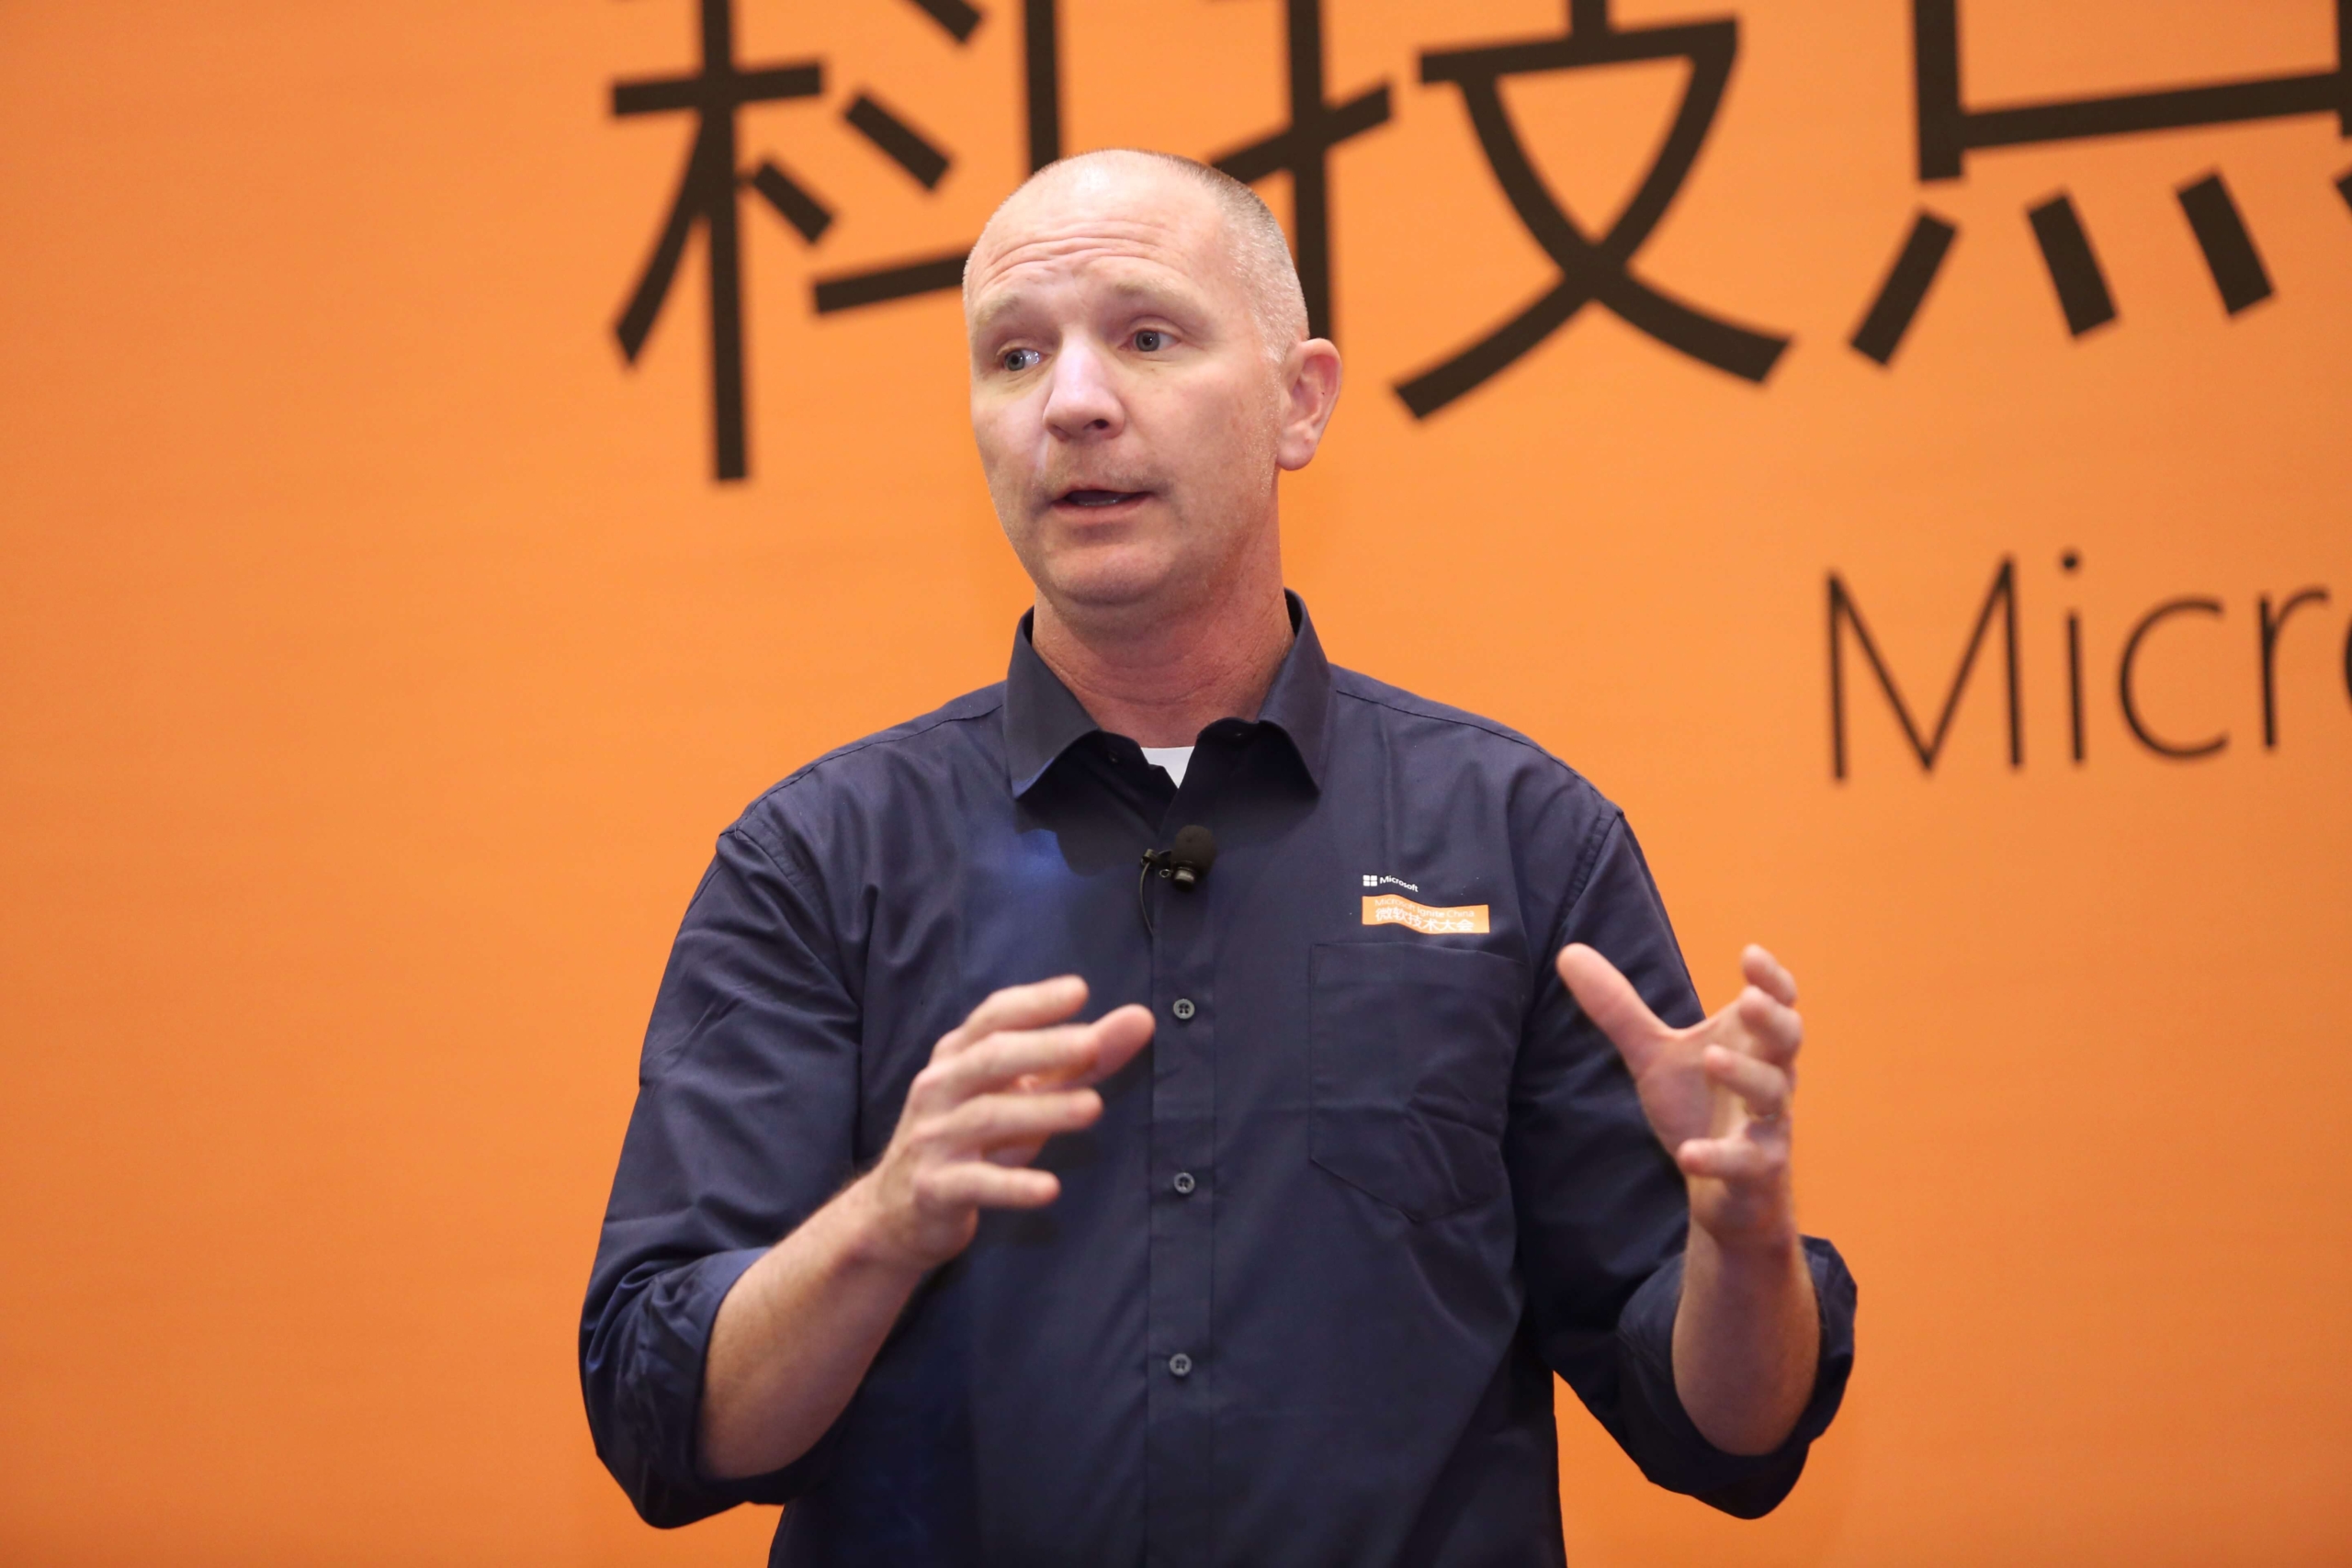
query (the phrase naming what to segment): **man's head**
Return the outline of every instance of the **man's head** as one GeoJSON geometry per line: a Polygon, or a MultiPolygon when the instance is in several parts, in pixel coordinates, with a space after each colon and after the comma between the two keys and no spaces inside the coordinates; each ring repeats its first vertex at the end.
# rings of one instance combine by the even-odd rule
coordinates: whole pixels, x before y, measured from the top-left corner
{"type": "Polygon", "coordinates": [[[1163,154],[1122,151],[1081,154],[1044,169],[998,209],[973,251],[964,277],[975,434],[1001,524],[1041,594],[1065,620],[1135,624],[1155,621],[1264,577],[1279,583],[1275,475],[1310,461],[1338,394],[1339,355],[1328,342],[1307,339],[1304,302],[1280,226],[1249,188],[1205,166],[1163,154]]]}

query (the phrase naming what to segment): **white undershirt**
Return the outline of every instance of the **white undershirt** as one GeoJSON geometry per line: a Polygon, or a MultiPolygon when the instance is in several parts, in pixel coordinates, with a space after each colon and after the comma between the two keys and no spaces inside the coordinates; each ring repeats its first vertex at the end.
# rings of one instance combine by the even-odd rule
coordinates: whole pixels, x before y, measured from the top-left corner
{"type": "Polygon", "coordinates": [[[1191,757],[1195,748],[1188,746],[1168,748],[1140,748],[1148,762],[1157,765],[1166,771],[1175,784],[1181,787],[1191,757]]]}

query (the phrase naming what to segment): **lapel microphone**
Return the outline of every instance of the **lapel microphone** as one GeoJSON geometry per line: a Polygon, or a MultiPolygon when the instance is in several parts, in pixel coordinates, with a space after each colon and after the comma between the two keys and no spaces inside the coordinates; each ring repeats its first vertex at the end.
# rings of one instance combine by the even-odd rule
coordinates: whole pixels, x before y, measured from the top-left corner
{"type": "Polygon", "coordinates": [[[1218,852],[1214,833],[1206,827],[1194,824],[1179,829],[1170,849],[1158,857],[1160,872],[1179,888],[1190,891],[1205,878],[1218,852]]]}
{"type": "Polygon", "coordinates": [[[1216,858],[1217,848],[1214,833],[1207,827],[1193,823],[1179,829],[1169,850],[1157,852],[1148,849],[1142,853],[1137,889],[1138,907],[1148,934],[1157,934],[1146,892],[1147,884],[1153,872],[1188,893],[1197,888],[1207,874],[1216,858]]]}

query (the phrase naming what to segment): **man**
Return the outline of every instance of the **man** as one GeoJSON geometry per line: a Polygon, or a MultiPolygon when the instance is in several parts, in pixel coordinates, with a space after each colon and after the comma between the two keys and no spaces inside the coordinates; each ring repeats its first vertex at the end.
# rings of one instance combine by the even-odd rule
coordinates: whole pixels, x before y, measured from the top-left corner
{"type": "Polygon", "coordinates": [[[1575,773],[1510,730],[1329,666],[1280,571],[1275,478],[1311,460],[1340,389],[1337,349],[1311,338],[1280,228],[1248,189],[1186,160],[1111,152],[1050,166],[998,210],[967,265],[973,426],[1000,520],[1037,591],[1005,682],[817,761],[766,794],[721,839],[664,975],[582,1325],[582,1374],[599,1452],[650,1521],[677,1525],[745,1500],[786,1503],[775,1563],[1538,1564],[1561,1562],[1552,1374],[1561,1374],[1653,1480],[1747,1517],[1776,1505],[1836,1409],[1850,1363],[1854,1286],[1830,1247],[1796,1235],[1789,1190],[1790,1103],[1800,1031],[1791,977],[1751,947],[1739,998],[1705,1021],[1624,819],[1575,773]]]}

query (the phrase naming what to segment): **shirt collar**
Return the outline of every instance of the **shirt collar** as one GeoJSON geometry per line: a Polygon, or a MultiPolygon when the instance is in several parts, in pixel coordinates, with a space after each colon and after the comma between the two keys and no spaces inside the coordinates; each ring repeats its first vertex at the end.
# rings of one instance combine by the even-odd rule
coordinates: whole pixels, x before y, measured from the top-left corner
{"type": "MultiPolygon", "coordinates": [[[[1025,795],[1070,745],[1100,730],[1098,724],[1035,652],[1031,642],[1033,612],[1024,614],[1016,629],[1007,679],[1004,715],[1008,779],[1015,797],[1025,795]]],[[[1275,727],[1289,739],[1312,784],[1319,792],[1326,749],[1331,672],[1302,599],[1286,589],[1285,596],[1295,636],[1261,706],[1259,721],[1275,727]]]]}

